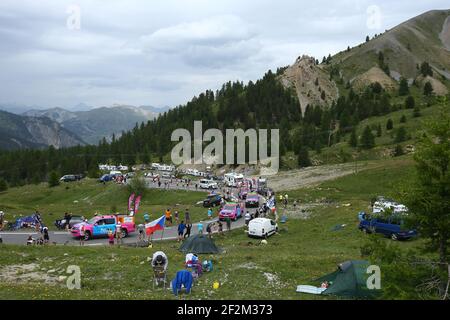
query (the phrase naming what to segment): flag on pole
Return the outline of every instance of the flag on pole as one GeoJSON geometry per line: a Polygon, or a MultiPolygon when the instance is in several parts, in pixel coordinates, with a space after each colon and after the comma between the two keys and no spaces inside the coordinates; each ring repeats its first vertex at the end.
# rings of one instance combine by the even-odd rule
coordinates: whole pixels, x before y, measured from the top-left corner
{"type": "Polygon", "coordinates": [[[128,211],[131,211],[133,209],[132,206],[131,206],[134,199],[135,195],[136,194],[132,193],[129,198],[128,203],[128,211]]]}
{"type": "Polygon", "coordinates": [[[139,207],[139,206],[141,199],[141,195],[140,195],[135,199],[134,204],[134,214],[137,214],[139,207]]]}
{"type": "Polygon", "coordinates": [[[147,236],[153,234],[155,231],[160,230],[164,230],[165,222],[165,215],[157,219],[146,224],[145,223],[145,228],[147,236]]]}

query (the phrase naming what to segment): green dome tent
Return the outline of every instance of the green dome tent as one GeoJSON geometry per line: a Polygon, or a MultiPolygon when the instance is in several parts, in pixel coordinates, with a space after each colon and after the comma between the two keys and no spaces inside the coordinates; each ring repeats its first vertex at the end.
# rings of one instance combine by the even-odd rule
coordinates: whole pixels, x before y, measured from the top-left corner
{"type": "Polygon", "coordinates": [[[220,252],[219,248],[215,244],[212,239],[209,238],[205,235],[198,234],[190,237],[181,245],[179,250],[186,253],[206,254],[208,253],[215,254],[220,252]]]}
{"type": "Polygon", "coordinates": [[[324,295],[333,295],[345,297],[362,298],[373,298],[380,293],[380,290],[371,290],[367,288],[367,279],[371,274],[366,272],[369,266],[369,262],[362,260],[357,260],[355,261],[347,261],[338,265],[338,269],[334,272],[320,278],[315,281],[323,282],[326,281],[330,283],[329,287],[321,293],[324,295]]]}

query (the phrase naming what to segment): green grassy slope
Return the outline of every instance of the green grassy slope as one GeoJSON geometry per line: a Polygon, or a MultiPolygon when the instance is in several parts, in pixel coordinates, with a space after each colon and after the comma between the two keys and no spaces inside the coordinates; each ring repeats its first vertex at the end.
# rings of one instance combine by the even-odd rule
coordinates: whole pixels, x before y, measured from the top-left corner
{"type": "MultiPolygon", "coordinates": [[[[53,228],[53,221],[62,217],[66,211],[78,215],[83,215],[88,218],[93,216],[95,212],[103,214],[111,213],[114,208],[119,212],[125,213],[127,207],[129,194],[126,187],[112,183],[103,184],[91,179],[86,179],[77,182],[63,183],[56,187],[51,188],[45,183],[37,185],[27,185],[22,187],[12,188],[0,193],[0,203],[1,210],[6,211],[6,220],[13,221],[17,217],[31,214],[36,210],[40,211],[46,224],[53,228]]],[[[205,197],[205,192],[179,191],[170,191],[149,189],[143,198],[140,206],[139,213],[136,217],[136,222],[141,222],[143,213],[148,212],[155,218],[163,214],[168,206],[174,211],[176,207],[180,213],[189,207],[194,221],[206,218],[206,210],[194,204],[205,197]]]]}
{"type": "MultiPolygon", "coordinates": [[[[396,186],[400,183],[407,183],[413,173],[412,161],[408,159],[388,161],[379,161],[378,167],[322,184],[318,187],[287,192],[291,199],[300,199],[300,203],[313,205],[309,219],[296,219],[290,207],[288,222],[280,225],[280,233],[269,238],[267,245],[260,245],[259,241],[248,238],[243,230],[236,230],[222,237],[214,236],[216,244],[224,249],[224,253],[214,256],[201,254],[201,259],[213,259],[215,268],[213,272],[204,275],[194,287],[191,299],[322,299],[327,297],[296,294],[295,289],[298,284],[319,285],[312,280],[335,269],[337,263],[350,259],[361,259],[360,247],[368,238],[357,229],[357,212],[367,208],[371,195],[395,196],[396,186]],[[341,231],[330,231],[336,224],[347,224],[341,231]],[[222,285],[218,290],[212,290],[213,281],[220,281],[222,285]]],[[[22,298],[31,299],[111,299],[154,299],[175,299],[169,290],[153,290],[151,286],[151,271],[145,259],[156,250],[164,250],[169,256],[169,278],[172,279],[177,271],[183,269],[184,256],[178,250],[179,244],[173,241],[155,243],[154,248],[86,248],[62,246],[35,247],[15,246],[5,246],[1,248],[4,257],[0,261],[0,278],[11,265],[37,264],[36,271],[41,275],[54,274],[56,278],[63,276],[68,265],[80,265],[82,274],[82,290],[67,290],[63,280],[52,285],[43,284],[42,280],[4,281],[0,281],[0,299],[22,298]],[[56,270],[49,273],[50,268],[56,270]]],[[[421,246],[422,240],[397,243],[384,239],[392,245],[408,248],[421,246]]]]}

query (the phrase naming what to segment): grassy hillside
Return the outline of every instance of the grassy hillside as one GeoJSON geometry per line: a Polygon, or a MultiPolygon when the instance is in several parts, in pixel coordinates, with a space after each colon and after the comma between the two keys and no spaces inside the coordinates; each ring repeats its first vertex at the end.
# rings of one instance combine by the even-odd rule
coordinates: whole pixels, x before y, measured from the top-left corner
{"type": "MultiPolygon", "coordinates": [[[[65,212],[71,212],[75,215],[83,215],[88,218],[93,216],[95,212],[106,214],[114,211],[125,212],[127,206],[129,194],[126,187],[112,183],[103,184],[91,179],[85,179],[77,182],[64,183],[57,187],[49,188],[47,183],[36,185],[27,185],[22,187],[12,188],[0,193],[1,210],[6,211],[6,220],[13,221],[17,217],[31,214],[36,210],[40,211],[46,224],[53,228],[53,221],[62,217],[65,212]]],[[[206,210],[194,204],[205,197],[205,192],[179,191],[169,191],[149,189],[143,198],[140,207],[139,213],[136,218],[137,223],[143,221],[142,214],[147,211],[155,218],[163,214],[168,207],[177,208],[179,212],[184,212],[185,208],[190,208],[192,219],[196,221],[206,217],[206,210]]]]}
{"type": "MultiPolygon", "coordinates": [[[[368,236],[357,230],[357,212],[367,208],[371,195],[395,196],[396,185],[407,182],[413,175],[412,163],[409,159],[379,161],[379,167],[325,183],[314,188],[289,191],[290,199],[298,198],[308,214],[303,216],[289,208],[287,224],[280,224],[280,233],[270,238],[267,245],[260,245],[259,241],[248,238],[243,230],[236,230],[222,237],[214,236],[216,244],[224,249],[224,253],[214,256],[202,254],[201,259],[213,259],[215,271],[204,275],[194,287],[191,299],[323,299],[328,297],[296,294],[295,289],[298,284],[319,285],[311,280],[335,270],[337,264],[346,260],[361,258],[360,246],[366,242],[368,236]],[[340,231],[330,231],[336,224],[347,224],[340,231]],[[221,281],[221,287],[217,290],[212,289],[213,281],[221,281]]],[[[0,299],[22,298],[31,299],[150,299],[154,298],[175,299],[169,290],[153,290],[151,286],[151,271],[146,260],[156,250],[164,250],[169,256],[169,278],[172,279],[177,271],[183,269],[184,256],[178,250],[178,244],[172,241],[155,244],[154,248],[84,248],[63,246],[47,247],[3,246],[0,264],[0,299]],[[57,279],[65,274],[66,267],[71,264],[80,265],[82,274],[82,290],[69,290],[64,287],[65,279],[57,279]],[[16,280],[5,278],[10,270],[22,270],[16,280]],[[34,271],[26,271],[24,267],[34,267],[34,271]],[[42,282],[47,278],[48,284],[42,282]]],[[[420,246],[423,241],[396,242],[385,239],[389,244],[407,249],[420,246]]]]}
{"type": "MultiPolygon", "coordinates": [[[[436,98],[431,101],[424,98],[420,95],[419,89],[411,86],[411,95],[416,99],[416,105],[420,106],[420,117],[414,117],[414,109],[401,109],[383,116],[371,117],[360,122],[356,128],[357,137],[360,138],[366,126],[372,127],[375,138],[375,147],[369,150],[365,150],[350,147],[349,142],[350,138],[350,134],[343,135],[340,139],[340,142],[335,144],[330,147],[323,148],[320,153],[315,152],[311,152],[311,157],[319,163],[338,163],[354,161],[355,159],[360,160],[393,159],[391,152],[399,143],[403,147],[410,145],[414,146],[420,137],[428,122],[439,113],[443,109],[448,111],[450,106],[447,97],[436,98]],[[395,140],[399,127],[404,127],[407,134],[405,141],[397,143],[395,140]],[[393,122],[393,130],[387,130],[386,124],[390,118],[393,122]],[[376,134],[376,127],[380,125],[382,130],[380,138],[376,134]],[[404,115],[406,122],[402,123],[401,119],[404,115]],[[427,106],[428,102],[433,105],[427,106]]],[[[403,107],[404,101],[404,97],[398,97],[392,100],[394,104],[398,104],[403,107]]],[[[290,166],[296,165],[291,154],[290,166]]]]}
{"type": "Polygon", "coordinates": [[[406,78],[415,78],[418,73],[416,66],[424,61],[428,61],[436,70],[444,73],[450,71],[450,53],[446,48],[439,36],[443,29],[444,23],[450,14],[450,10],[436,10],[427,12],[417,17],[413,18],[378,36],[365,43],[341,52],[332,58],[332,64],[338,65],[346,81],[353,79],[357,75],[362,74],[374,66],[378,66],[378,52],[382,51],[385,57],[385,61],[389,66],[390,70],[398,73],[402,75],[406,78]]]}

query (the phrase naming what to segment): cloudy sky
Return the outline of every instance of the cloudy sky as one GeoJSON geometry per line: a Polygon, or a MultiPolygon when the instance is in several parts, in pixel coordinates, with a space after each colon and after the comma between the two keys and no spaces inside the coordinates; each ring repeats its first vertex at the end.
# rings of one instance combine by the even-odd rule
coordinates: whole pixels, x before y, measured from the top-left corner
{"type": "Polygon", "coordinates": [[[363,41],[366,35],[379,33],[428,10],[449,8],[448,0],[407,1],[349,0],[340,1],[256,0],[107,0],[71,0],[0,0],[0,104],[17,104],[47,107],[71,107],[79,103],[95,106],[108,106],[116,103],[138,105],[171,106],[182,104],[206,89],[216,89],[229,80],[257,80],[265,71],[290,64],[301,54],[310,54],[320,59],[325,55],[332,54],[363,41]]]}

